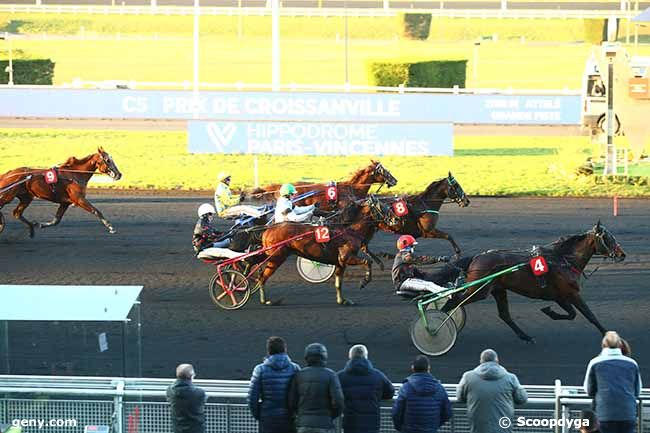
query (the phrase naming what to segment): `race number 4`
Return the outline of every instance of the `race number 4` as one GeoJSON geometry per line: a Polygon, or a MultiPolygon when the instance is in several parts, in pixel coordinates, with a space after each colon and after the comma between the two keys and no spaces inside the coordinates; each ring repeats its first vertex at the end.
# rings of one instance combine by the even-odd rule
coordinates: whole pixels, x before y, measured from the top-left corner
{"type": "Polygon", "coordinates": [[[326,195],[328,200],[333,201],[337,200],[338,194],[337,187],[335,186],[328,186],[326,190],[326,195]]]}
{"type": "Polygon", "coordinates": [[[329,228],[324,226],[320,226],[316,228],[315,232],[315,236],[316,242],[321,243],[325,243],[330,241],[330,235],[329,228]]]}
{"type": "Polygon", "coordinates": [[[409,213],[407,205],[405,201],[403,200],[399,200],[394,203],[393,203],[392,207],[395,214],[399,217],[405,216],[409,213]]]}
{"type": "Polygon", "coordinates": [[[535,276],[541,276],[547,273],[549,269],[546,260],[541,256],[535,257],[531,259],[529,263],[532,271],[535,276]]]}
{"type": "Polygon", "coordinates": [[[58,179],[57,173],[54,169],[50,169],[46,171],[44,175],[46,183],[49,184],[57,183],[58,179]]]}

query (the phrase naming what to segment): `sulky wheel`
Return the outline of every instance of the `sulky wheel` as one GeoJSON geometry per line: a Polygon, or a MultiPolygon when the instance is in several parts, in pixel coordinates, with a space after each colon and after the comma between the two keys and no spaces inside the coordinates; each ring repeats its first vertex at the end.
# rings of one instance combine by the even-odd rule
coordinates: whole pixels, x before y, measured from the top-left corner
{"type": "Polygon", "coordinates": [[[298,272],[303,279],[312,284],[316,284],[325,282],[331,278],[335,271],[335,266],[313,261],[302,257],[298,257],[296,264],[298,272]]]}
{"type": "Polygon", "coordinates": [[[425,326],[423,319],[419,312],[412,324],[411,329],[411,337],[414,344],[419,351],[427,355],[434,356],[439,356],[444,354],[452,348],[456,340],[457,334],[456,325],[452,319],[448,319],[448,315],[438,310],[426,310],[425,313],[428,326],[425,326]]]}
{"type": "Polygon", "coordinates": [[[0,233],[2,233],[5,227],[5,222],[3,214],[0,211],[0,233]]]}
{"type": "Polygon", "coordinates": [[[210,281],[209,290],[210,296],[214,303],[221,308],[228,310],[235,310],[241,308],[249,299],[251,294],[248,279],[240,272],[230,269],[226,269],[220,273],[215,273],[210,281]]]}
{"type": "MultiPolygon", "coordinates": [[[[465,307],[461,305],[459,308],[455,309],[451,315],[454,322],[456,324],[457,332],[460,332],[464,327],[466,323],[466,312],[465,307]]],[[[427,310],[439,310],[443,307],[446,302],[445,300],[441,300],[427,305],[427,310]]]]}

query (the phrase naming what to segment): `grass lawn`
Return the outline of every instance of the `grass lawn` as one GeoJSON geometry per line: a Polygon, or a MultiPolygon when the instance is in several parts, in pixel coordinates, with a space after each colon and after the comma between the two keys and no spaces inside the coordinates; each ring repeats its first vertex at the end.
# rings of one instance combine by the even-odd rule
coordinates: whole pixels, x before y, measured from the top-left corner
{"type": "MultiPolygon", "coordinates": [[[[445,175],[450,169],[469,195],[496,195],[607,196],[617,193],[622,196],[650,196],[650,185],[597,185],[592,178],[574,176],[574,171],[592,151],[586,137],[484,137],[463,136],[456,138],[456,157],[426,157],[420,158],[386,157],[380,159],[399,180],[394,192],[401,193],[421,191],[428,183],[445,175]]],[[[93,131],[26,129],[0,129],[0,173],[24,165],[46,167],[62,162],[70,155],[82,156],[94,152],[97,146],[103,146],[110,152],[123,174],[123,179],[114,184],[97,184],[104,187],[115,188],[202,190],[212,190],[216,173],[226,169],[234,173],[234,186],[248,188],[253,186],[253,155],[189,155],[186,149],[186,134],[173,132],[93,131]]],[[[296,157],[259,156],[260,184],[301,180],[322,181],[346,179],[352,171],[369,163],[369,157],[296,157]]]]}

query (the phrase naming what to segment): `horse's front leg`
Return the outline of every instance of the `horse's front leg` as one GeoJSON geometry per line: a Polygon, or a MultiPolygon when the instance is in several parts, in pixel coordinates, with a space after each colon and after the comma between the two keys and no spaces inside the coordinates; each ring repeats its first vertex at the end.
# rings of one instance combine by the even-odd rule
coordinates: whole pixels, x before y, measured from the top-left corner
{"type": "Polygon", "coordinates": [[[590,322],[604,335],[606,333],[606,329],[603,327],[590,309],[581,297],[579,293],[575,292],[572,297],[570,301],[585,317],[590,322]]]}
{"type": "Polygon", "coordinates": [[[361,247],[361,251],[367,255],[379,266],[381,271],[384,271],[385,267],[383,262],[379,256],[373,253],[369,250],[369,245],[365,244],[361,247]]]}
{"type": "Polygon", "coordinates": [[[94,215],[99,218],[101,222],[108,230],[112,234],[116,233],[116,231],[110,223],[97,208],[90,203],[84,196],[79,195],[71,197],[74,204],[84,210],[94,215]]]}
{"type": "Polygon", "coordinates": [[[337,304],[347,306],[352,306],[356,304],[352,301],[343,297],[342,292],[342,285],[343,275],[345,271],[345,266],[336,266],[335,271],[335,280],[336,300],[337,304]]]}
{"type": "Polygon", "coordinates": [[[45,223],[37,223],[38,227],[40,228],[44,228],[54,226],[58,224],[69,207],[71,205],[68,203],[62,203],[57,210],[54,219],[49,222],[45,223]]]}
{"type": "Polygon", "coordinates": [[[453,248],[455,253],[456,258],[461,256],[461,250],[460,248],[451,235],[435,228],[434,229],[423,233],[425,238],[429,238],[444,239],[449,241],[453,248]]]}

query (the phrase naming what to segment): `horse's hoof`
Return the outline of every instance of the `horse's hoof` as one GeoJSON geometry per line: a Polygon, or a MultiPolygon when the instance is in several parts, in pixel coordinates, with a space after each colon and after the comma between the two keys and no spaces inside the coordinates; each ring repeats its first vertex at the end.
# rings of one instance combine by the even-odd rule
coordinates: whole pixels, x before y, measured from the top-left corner
{"type": "Polygon", "coordinates": [[[264,306],[276,306],[282,304],[282,299],[279,299],[275,301],[267,300],[260,303],[264,306]]]}
{"type": "Polygon", "coordinates": [[[343,299],[342,301],[338,302],[339,305],[346,306],[352,306],[356,305],[354,302],[348,299],[343,299]]]}
{"type": "Polygon", "coordinates": [[[528,344],[532,345],[536,344],[536,340],[534,338],[530,337],[522,337],[522,341],[523,339],[526,344],[528,344]]]}
{"type": "Polygon", "coordinates": [[[110,227],[108,228],[109,234],[116,234],[117,232],[113,227],[110,227]]]}

